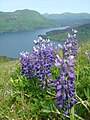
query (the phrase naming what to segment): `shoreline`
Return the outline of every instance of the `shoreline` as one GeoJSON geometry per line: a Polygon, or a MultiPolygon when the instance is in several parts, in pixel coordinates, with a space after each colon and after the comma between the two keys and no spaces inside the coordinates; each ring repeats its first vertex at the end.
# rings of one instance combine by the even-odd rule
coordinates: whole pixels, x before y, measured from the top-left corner
{"type": "MultiPolygon", "coordinates": [[[[45,28],[35,28],[35,29],[23,29],[23,30],[16,30],[16,31],[4,31],[4,32],[2,32],[0,31],[0,34],[3,34],[3,33],[17,33],[17,32],[29,32],[29,31],[35,31],[35,30],[56,29],[56,30],[63,30],[62,28],[68,29],[67,28],[70,28],[71,26],[55,26],[55,27],[53,26],[52,27],[45,27],[45,28]],[[61,28],[61,29],[60,28],[61,28]]],[[[52,31],[52,30],[51,31],[52,31]]]]}

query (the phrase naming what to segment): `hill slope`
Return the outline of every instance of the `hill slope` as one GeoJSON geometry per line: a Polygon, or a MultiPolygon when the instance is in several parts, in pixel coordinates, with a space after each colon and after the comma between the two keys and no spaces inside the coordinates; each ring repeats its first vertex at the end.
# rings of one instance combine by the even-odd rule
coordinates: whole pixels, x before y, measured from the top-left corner
{"type": "Polygon", "coordinates": [[[90,14],[86,13],[74,13],[64,12],[66,13],[58,14],[47,14],[49,13],[44,14],[45,17],[50,19],[54,19],[65,20],[71,20],[69,19],[74,20],[86,19],[90,19],[90,14]]]}
{"type": "MultiPolygon", "coordinates": [[[[83,25],[82,25],[78,27],[74,28],[78,31],[77,35],[77,38],[79,42],[83,42],[90,41],[90,24],[85,24],[83,25]]],[[[63,41],[67,40],[65,39],[68,33],[70,33],[72,28],[67,28],[69,29],[61,30],[57,30],[51,31],[46,33],[48,38],[52,40],[58,40],[63,41]]]]}
{"type": "Polygon", "coordinates": [[[27,10],[27,9],[25,10],[18,10],[14,12],[0,12],[0,32],[6,32],[13,31],[24,30],[43,28],[54,26],[55,26],[55,23],[52,22],[46,18],[36,11],[32,10],[27,10]]]}
{"type": "Polygon", "coordinates": [[[66,13],[58,14],[46,14],[48,13],[44,14],[43,15],[43,16],[58,23],[62,25],[80,25],[88,23],[90,23],[90,14],[86,13],[74,13],[64,12],[66,13]]]}
{"type": "MultiPolygon", "coordinates": [[[[52,90],[52,94],[51,92],[47,92],[47,94],[45,90],[38,89],[39,86],[38,85],[37,80],[39,79],[32,79],[34,78],[28,79],[26,79],[21,73],[19,67],[18,61],[9,61],[0,64],[0,120],[26,120],[24,119],[29,120],[33,118],[38,120],[41,119],[43,120],[47,119],[47,115],[49,119],[49,115],[51,119],[55,118],[54,120],[60,120],[59,118],[61,118],[60,114],[58,115],[57,116],[58,112],[54,110],[58,110],[59,112],[57,105],[54,103],[56,102],[55,99],[53,90],[56,90],[54,89],[52,90]],[[52,110],[55,111],[53,115],[52,110]]],[[[75,61],[75,68],[74,66],[75,78],[74,82],[75,84],[75,94],[79,96],[78,97],[77,99],[79,104],[75,103],[77,104],[74,105],[77,113],[76,114],[76,115],[81,117],[78,117],[78,118],[74,117],[75,119],[80,120],[79,118],[82,120],[89,120],[90,117],[87,111],[88,108],[88,111],[90,106],[89,103],[90,97],[89,93],[90,83],[90,65],[88,59],[88,57],[84,55],[84,52],[88,50],[89,52],[90,48],[90,42],[78,46],[78,56],[75,61]]],[[[52,69],[54,74],[52,75],[57,75],[57,69],[53,68],[55,69],[52,69]]],[[[66,119],[64,114],[64,118],[66,119]]],[[[6,61],[6,57],[5,60],[3,61],[6,61]]]]}

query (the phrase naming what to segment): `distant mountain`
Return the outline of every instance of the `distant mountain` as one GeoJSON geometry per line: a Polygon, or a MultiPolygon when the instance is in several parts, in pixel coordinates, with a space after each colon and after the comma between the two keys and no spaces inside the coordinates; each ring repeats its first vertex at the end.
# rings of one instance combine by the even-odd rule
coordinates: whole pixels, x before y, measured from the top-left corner
{"type": "Polygon", "coordinates": [[[54,19],[65,20],[71,20],[69,19],[74,20],[86,19],[90,19],[90,14],[86,13],[74,13],[64,12],[66,13],[58,14],[50,14],[46,13],[42,15],[45,15],[43,16],[49,19],[53,19],[54,21],[54,19]]]}
{"type": "Polygon", "coordinates": [[[44,28],[53,26],[57,25],[55,23],[49,20],[39,13],[37,11],[25,9],[26,10],[18,10],[14,12],[0,12],[0,32],[7,32],[12,31],[27,30],[36,29],[40,28],[44,28]]]}
{"type": "Polygon", "coordinates": [[[63,25],[67,24],[65,25],[76,25],[74,24],[78,25],[77,24],[83,25],[82,24],[90,23],[90,14],[86,13],[74,13],[64,12],[66,13],[58,14],[49,14],[47,13],[43,14],[43,16],[49,19],[54,21],[55,22],[59,23],[59,24],[63,25]]]}

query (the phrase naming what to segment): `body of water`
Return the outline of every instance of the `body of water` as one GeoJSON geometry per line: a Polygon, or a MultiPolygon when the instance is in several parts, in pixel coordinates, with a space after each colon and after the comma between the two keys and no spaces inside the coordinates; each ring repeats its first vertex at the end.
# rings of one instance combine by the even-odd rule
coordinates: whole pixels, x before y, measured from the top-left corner
{"type": "MultiPolygon", "coordinates": [[[[67,26],[65,27],[49,28],[45,29],[33,30],[28,31],[12,32],[4,33],[0,33],[0,56],[7,56],[13,58],[18,58],[20,54],[21,51],[26,51],[31,52],[34,45],[33,40],[37,39],[38,37],[38,35],[45,35],[47,31],[48,32],[54,30],[62,30],[67,28],[67,26]]],[[[55,41],[56,43],[60,43],[60,41],[55,41]]]]}

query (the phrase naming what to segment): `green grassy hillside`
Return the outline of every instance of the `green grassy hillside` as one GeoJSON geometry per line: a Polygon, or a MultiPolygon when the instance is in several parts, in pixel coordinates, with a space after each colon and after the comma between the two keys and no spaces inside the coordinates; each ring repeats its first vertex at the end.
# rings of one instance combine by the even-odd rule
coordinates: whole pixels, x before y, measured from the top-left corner
{"type": "MultiPolygon", "coordinates": [[[[90,41],[90,24],[85,24],[83,25],[82,25],[78,27],[74,28],[78,31],[77,38],[79,41],[80,42],[90,41]]],[[[64,36],[67,36],[68,32],[69,34],[72,28],[69,28],[65,30],[56,30],[48,32],[47,31],[47,36],[49,39],[56,40],[65,41],[66,39],[65,40],[66,37],[64,36]]]]}
{"type": "Polygon", "coordinates": [[[24,10],[18,10],[14,12],[0,12],[0,32],[6,32],[24,30],[29,30],[33,29],[44,28],[53,26],[57,25],[53,22],[52,22],[46,18],[36,11],[32,10],[27,10],[28,9],[24,10]]]}
{"type": "MultiPolygon", "coordinates": [[[[38,82],[38,80],[33,78],[28,79],[23,75],[21,73],[20,69],[20,65],[19,60],[17,60],[2,56],[0,56],[0,120],[63,120],[68,120],[70,115],[66,116],[59,112],[59,110],[55,102],[56,102],[54,94],[53,89],[49,92],[39,89],[38,82]]],[[[78,56],[76,57],[74,69],[75,75],[74,83],[75,85],[75,92],[77,100],[77,102],[74,107],[71,111],[70,120],[85,120],[89,120],[90,116],[90,58],[87,56],[85,54],[86,50],[89,54],[90,52],[90,40],[89,36],[90,30],[90,26],[88,25],[84,25],[82,26],[77,28],[78,32],[78,38],[83,38],[83,42],[78,45],[78,56]],[[76,110],[76,114],[74,114],[74,109],[76,110]],[[72,119],[71,115],[72,116],[75,117],[72,119]]],[[[65,40],[64,35],[65,35],[71,30],[69,29],[68,29],[64,31],[58,31],[57,37],[59,33],[60,34],[61,34],[65,40]]],[[[54,68],[51,71],[54,78],[57,73],[58,69],[54,68]]],[[[60,52],[58,53],[61,54],[61,50],[60,49],[56,52],[60,52]]]]}
{"type": "Polygon", "coordinates": [[[16,60],[15,58],[9,58],[6,56],[0,56],[0,63],[2,63],[3,65],[3,63],[16,60]]]}
{"type": "MultiPolygon", "coordinates": [[[[50,120],[54,118],[54,120],[61,120],[60,115],[57,110],[54,104],[55,103],[51,101],[52,96],[50,96],[47,94],[48,97],[44,96],[45,93],[42,91],[43,93],[40,92],[40,90],[38,94],[37,88],[31,89],[32,88],[28,88],[28,92],[26,92],[27,88],[28,87],[32,87],[32,84],[28,84],[32,82],[34,84],[35,84],[32,80],[26,81],[28,80],[24,77],[20,75],[20,72],[18,68],[20,66],[18,62],[18,60],[13,60],[13,61],[4,57],[0,57],[0,66],[0,120],[32,120],[48,120],[46,119],[50,120]],[[12,75],[14,75],[15,79],[15,80],[12,79],[12,75]]],[[[89,120],[90,115],[87,110],[87,106],[89,109],[90,105],[90,89],[89,91],[90,85],[90,64],[88,64],[88,57],[84,55],[85,50],[86,51],[90,52],[90,42],[86,42],[85,44],[80,44],[78,47],[78,56],[76,60],[75,71],[75,77],[76,75],[75,82],[75,90],[80,98],[81,102],[78,103],[75,107],[77,113],[80,117],[75,118],[74,120],[89,120]],[[82,101],[82,105],[81,103],[82,101]]],[[[66,120],[68,120],[68,118],[63,119],[66,120]]],[[[54,97],[53,100],[55,99],[54,97]]]]}

